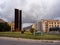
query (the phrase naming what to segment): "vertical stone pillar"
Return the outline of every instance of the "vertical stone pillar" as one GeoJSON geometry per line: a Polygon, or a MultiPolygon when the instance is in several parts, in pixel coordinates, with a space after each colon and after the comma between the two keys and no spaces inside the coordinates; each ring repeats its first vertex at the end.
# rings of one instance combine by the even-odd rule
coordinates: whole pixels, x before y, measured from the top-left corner
{"type": "Polygon", "coordinates": [[[15,10],[15,23],[14,28],[15,26],[15,31],[18,32],[22,30],[22,10],[16,9],[15,10]]]}
{"type": "Polygon", "coordinates": [[[18,9],[15,9],[15,24],[14,28],[15,26],[15,31],[18,31],[18,23],[19,11],[18,9]]]}

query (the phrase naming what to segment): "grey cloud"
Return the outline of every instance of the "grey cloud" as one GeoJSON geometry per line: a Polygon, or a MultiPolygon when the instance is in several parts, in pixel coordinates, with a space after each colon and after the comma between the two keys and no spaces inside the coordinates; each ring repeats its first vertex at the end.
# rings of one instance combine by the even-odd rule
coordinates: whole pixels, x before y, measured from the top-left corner
{"type": "Polygon", "coordinates": [[[20,8],[23,7],[19,4],[22,4],[23,6],[23,3],[19,3],[23,1],[21,0],[17,0],[19,1],[12,0],[14,1],[10,0],[9,1],[7,0],[3,3],[1,5],[0,3],[0,8],[1,8],[0,12],[0,16],[1,18],[6,20],[7,21],[13,21],[14,19],[14,9],[16,8],[20,8]]]}
{"type": "MultiPolygon", "coordinates": [[[[35,3],[34,0],[33,0],[34,1],[29,3],[29,1],[25,0],[4,0],[6,1],[2,0],[4,1],[4,3],[0,4],[0,10],[1,8],[0,13],[0,18],[2,18],[8,21],[13,21],[14,19],[14,9],[17,8],[23,10],[23,14],[22,19],[23,17],[23,22],[34,22],[38,19],[36,18],[41,19],[43,18],[44,19],[56,19],[60,17],[60,0],[46,0],[44,3],[44,0],[40,0],[40,4],[38,0],[35,0],[35,3]]],[[[32,0],[31,0],[31,1],[32,1],[32,0]]]]}

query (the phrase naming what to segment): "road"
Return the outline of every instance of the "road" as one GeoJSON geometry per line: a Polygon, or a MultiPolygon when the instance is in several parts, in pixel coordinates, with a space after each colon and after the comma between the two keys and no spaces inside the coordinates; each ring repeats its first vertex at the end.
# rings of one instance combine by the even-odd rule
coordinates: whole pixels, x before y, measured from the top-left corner
{"type": "Polygon", "coordinates": [[[60,45],[60,43],[56,42],[58,43],[49,42],[51,43],[44,42],[32,41],[25,41],[21,40],[17,39],[19,40],[13,39],[8,39],[0,38],[0,45],[60,45]]]}

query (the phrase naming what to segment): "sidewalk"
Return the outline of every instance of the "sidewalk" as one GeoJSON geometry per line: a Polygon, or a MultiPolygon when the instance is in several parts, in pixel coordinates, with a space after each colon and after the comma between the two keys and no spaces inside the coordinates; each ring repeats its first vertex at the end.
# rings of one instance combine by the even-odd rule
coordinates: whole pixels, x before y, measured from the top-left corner
{"type": "Polygon", "coordinates": [[[48,43],[60,43],[60,40],[36,40],[30,39],[18,38],[6,37],[0,37],[0,39],[9,40],[14,40],[21,41],[30,42],[34,42],[43,43],[41,42],[48,43]]]}

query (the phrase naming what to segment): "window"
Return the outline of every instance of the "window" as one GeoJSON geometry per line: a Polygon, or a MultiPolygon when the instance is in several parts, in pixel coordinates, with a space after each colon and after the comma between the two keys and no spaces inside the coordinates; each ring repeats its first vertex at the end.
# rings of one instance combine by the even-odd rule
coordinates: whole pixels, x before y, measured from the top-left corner
{"type": "Polygon", "coordinates": [[[53,22],[52,23],[53,25],[53,22]]]}
{"type": "Polygon", "coordinates": [[[56,25],[55,26],[56,28],[56,25]]]}
{"type": "Polygon", "coordinates": [[[56,23],[59,24],[59,22],[56,23]]]}
{"type": "Polygon", "coordinates": [[[56,25],[56,22],[55,23],[56,25]]]}

